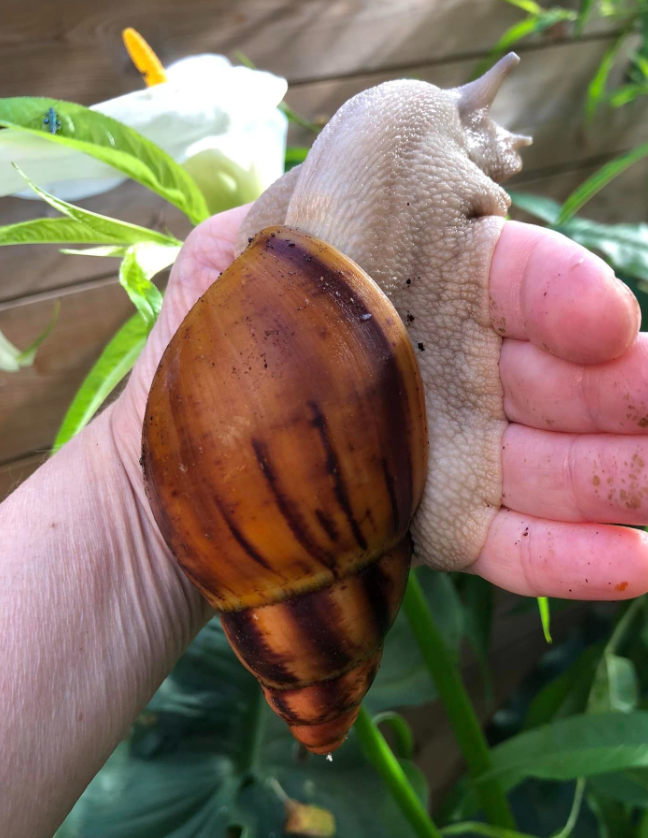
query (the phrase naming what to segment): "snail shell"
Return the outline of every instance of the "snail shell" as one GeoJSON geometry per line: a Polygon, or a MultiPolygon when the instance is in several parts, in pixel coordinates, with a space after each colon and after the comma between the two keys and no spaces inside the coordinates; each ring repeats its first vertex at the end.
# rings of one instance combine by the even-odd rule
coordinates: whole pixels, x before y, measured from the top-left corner
{"type": "Polygon", "coordinates": [[[150,390],[143,431],[143,465],[148,497],[159,528],[186,574],[220,613],[222,625],[239,659],[260,681],[270,706],[289,724],[295,737],[315,753],[329,753],[341,744],[376,673],[385,636],[398,610],[405,589],[411,554],[408,526],[423,492],[427,454],[427,432],[423,389],[414,353],[404,326],[385,294],[356,264],[327,244],[294,228],[276,227],[263,230],[190,311],[164,353],[150,390]]]}

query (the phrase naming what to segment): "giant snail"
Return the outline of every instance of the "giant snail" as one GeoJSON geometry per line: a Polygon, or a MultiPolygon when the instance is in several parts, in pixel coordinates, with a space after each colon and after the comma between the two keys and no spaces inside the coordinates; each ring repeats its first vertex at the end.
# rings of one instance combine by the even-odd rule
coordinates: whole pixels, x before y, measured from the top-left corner
{"type": "Polygon", "coordinates": [[[253,206],[241,230],[241,254],[191,309],[164,353],[150,390],[143,431],[143,465],[148,497],[160,530],[187,575],[216,609],[236,654],[260,681],[270,706],[287,722],[296,738],[315,753],[328,753],[342,744],[377,671],[385,636],[400,607],[410,565],[412,536],[428,562],[441,569],[461,569],[474,561],[501,500],[500,440],[505,426],[498,370],[500,338],[489,317],[487,284],[490,261],[510,200],[497,183],[520,169],[518,149],[531,139],[507,132],[491,120],[488,109],[502,81],[519,59],[511,53],[477,81],[447,92],[423,81],[391,81],[360,93],[341,107],[318,137],[305,162],[275,183],[253,206]]]}

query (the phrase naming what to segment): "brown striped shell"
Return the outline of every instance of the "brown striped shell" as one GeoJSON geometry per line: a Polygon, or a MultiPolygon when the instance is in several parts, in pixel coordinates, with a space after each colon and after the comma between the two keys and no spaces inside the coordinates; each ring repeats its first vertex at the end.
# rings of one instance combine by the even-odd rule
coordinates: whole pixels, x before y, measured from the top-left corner
{"type": "Polygon", "coordinates": [[[143,465],[148,496],[157,524],[186,574],[220,613],[222,625],[239,659],[260,680],[269,704],[289,724],[295,736],[313,752],[326,753],[340,746],[376,673],[385,636],[400,606],[410,563],[409,523],[422,495],[427,457],[427,434],[423,389],[411,343],[400,318],[382,290],[354,263],[328,244],[295,229],[279,227],[264,229],[190,311],[164,353],[150,390],[143,432],[143,465]]]}

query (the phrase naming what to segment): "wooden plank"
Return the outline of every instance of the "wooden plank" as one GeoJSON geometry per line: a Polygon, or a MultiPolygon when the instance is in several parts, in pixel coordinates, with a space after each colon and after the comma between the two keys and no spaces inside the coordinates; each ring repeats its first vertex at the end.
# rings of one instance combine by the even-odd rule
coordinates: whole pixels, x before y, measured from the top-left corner
{"type": "MultiPolygon", "coordinates": [[[[0,303],[36,293],[114,274],[118,263],[112,259],[63,255],[57,246],[41,245],[0,247],[0,303]]],[[[187,236],[192,226],[181,212],[157,195],[132,181],[128,181],[116,189],[84,201],[79,201],[79,205],[92,211],[161,231],[169,231],[181,239],[187,236]]],[[[43,202],[14,198],[0,198],[0,226],[43,217],[56,217],[60,215],[43,202]]]]}
{"type": "MultiPolygon", "coordinates": [[[[139,77],[123,49],[120,33],[125,24],[141,30],[166,65],[183,56],[208,52],[232,55],[240,49],[259,66],[284,76],[291,81],[303,81],[442,60],[455,56],[472,57],[487,52],[509,26],[523,19],[524,13],[502,0],[334,0],[275,0],[271,3],[260,0],[116,0],[108,4],[87,3],[82,0],[59,0],[55,3],[38,0],[3,0],[0,34],[0,95],[47,95],[88,104],[118,95],[139,86],[139,77]]],[[[570,26],[560,26],[548,31],[533,43],[547,43],[572,36],[570,26]]],[[[595,21],[589,30],[595,32],[611,28],[608,20],[595,21]]]]}
{"type": "MultiPolygon", "coordinates": [[[[0,372],[0,463],[38,452],[46,452],[50,447],[58,427],[80,383],[108,340],[134,311],[132,304],[114,277],[81,289],[69,290],[61,295],[61,310],[56,328],[41,348],[33,366],[14,373],[0,372]]],[[[45,297],[0,307],[0,329],[9,340],[20,346],[26,345],[44,329],[50,316],[55,297],[45,297]]]]}
{"type": "MultiPolygon", "coordinates": [[[[648,100],[639,100],[625,107],[603,113],[589,131],[585,131],[582,117],[584,97],[589,82],[611,41],[601,40],[568,45],[558,45],[524,54],[523,60],[503,86],[492,109],[493,117],[509,129],[534,136],[534,145],[523,150],[524,165],[527,172],[547,167],[575,165],[589,158],[614,153],[645,140],[648,114],[648,100]]],[[[287,100],[294,108],[312,119],[326,120],[348,99],[362,90],[384,81],[405,76],[423,79],[444,88],[450,88],[466,81],[472,65],[464,60],[432,65],[411,66],[404,72],[382,72],[297,86],[289,90],[287,100]]],[[[297,125],[291,128],[291,143],[311,142],[312,135],[297,125]]]]}
{"type": "Polygon", "coordinates": [[[40,454],[31,456],[0,466],[0,502],[6,498],[11,493],[34,472],[45,459],[45,455],[40,454]]]}

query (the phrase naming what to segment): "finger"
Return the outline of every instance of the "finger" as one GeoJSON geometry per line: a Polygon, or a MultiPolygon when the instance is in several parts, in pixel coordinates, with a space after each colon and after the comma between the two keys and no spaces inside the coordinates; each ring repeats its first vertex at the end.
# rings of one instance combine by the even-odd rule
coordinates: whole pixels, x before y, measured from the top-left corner
{"type": "Polygon", "coordinates": [[[170,314],[168,326],[174,333],[186,313],[206,290],[231,263],[235,255],[235,243],[239,228],[251,206],[247,204],[211,217],[195,228],[187,238],[172,270],[166,297],[166,307],[170,314]]]}
{"type": "Polygon", "coordinates": [[[528,342],[507,339],[503,342],[500,360],[500,376],[504,392],[504,410],[510,421],[542,429],[578,433],[605,433],[648,434],[648,334],[641,332],[629,349],[619,359],[603,364],[590,366],[574,364],[555,357],[528,342]]]}
{"type": "Polygon", "coordinates": [[[640,525],[648,524],[648,437],[624,437],[613,435],[575,435],[542,431],[511,423],[504,434],[502,456],[503,490],[503,505],[515,511],[561,521],[585,522],[594,521],[640,525]]]}
{"type": "Polygon", "coordinates": [[[576,243],[553,231],[518,222],[507,222],[504,226],[492,259],[490,279],[490,310],[494,328],[503,336],[530,341],[537,346],[559,357],[576,363],[589,364],[609,361],[623,354],[635,338],[640,324],[640,309],[634,296],[603,261],[576,243]]]}
{"type": "Polygon", "coordinates": [[[614,600],[638,596],[648,591],[648,534],[640,530],[596,524],[567,524],[501,510],[492,523],[482,552],[470,570],[498,586],[523,596],[548,596],[572,599],[614,600]]]}

